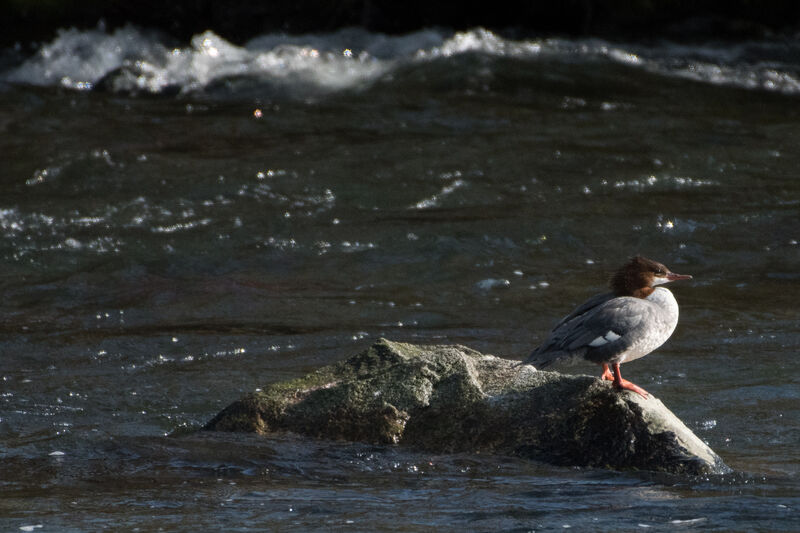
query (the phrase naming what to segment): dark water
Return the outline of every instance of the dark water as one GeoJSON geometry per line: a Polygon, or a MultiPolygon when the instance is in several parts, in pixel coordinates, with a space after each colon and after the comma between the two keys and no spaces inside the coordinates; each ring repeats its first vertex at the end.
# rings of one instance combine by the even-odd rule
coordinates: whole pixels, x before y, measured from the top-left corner
{"type": "Polygon", "coordinates": [[[797,530],[800,526],[800,325],[795,301],[800,291],[800,99],[800,43],[793,41],[698,46],[613,44],[601,41],[509,40],[478,30],[452,36],[431,31],[393,38],[353,31],[293,38],[269,34],[239,49],[208,32],[183,49],[130,27],[115,33],[69,31],[28,59],[11,49],[0,54],[0,317],[0,524],[3,530],[53,531],[182,529],[414,531],[433,528],[480,530],[797,530]],[[650,256],[695,279],[673,287],[683,313],[677,331],[663,348],[626,368],[626,376],[656,395],[719,453],[735,473],[706,479],[559,468],[499,456],[437,456],[394,448],[192,432],[236,397],[268,383],[294,377],[360,351],[379,336],[422,343],[459,343],[505,357],[524,357],[560,315],[603,287],[607,273],[634,252],[650,256]]]}

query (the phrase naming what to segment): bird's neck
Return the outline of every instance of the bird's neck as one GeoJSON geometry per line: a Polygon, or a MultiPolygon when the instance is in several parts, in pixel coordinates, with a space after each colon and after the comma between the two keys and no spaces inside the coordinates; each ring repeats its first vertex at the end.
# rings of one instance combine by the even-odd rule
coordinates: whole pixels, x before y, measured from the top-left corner
{"type": "Polygon", "coordinates": [[[630,295],[638,298],[645,299],[649,297],[655,291],[654,287],[647,286],[635,290],[630,293],[630,295]]]}

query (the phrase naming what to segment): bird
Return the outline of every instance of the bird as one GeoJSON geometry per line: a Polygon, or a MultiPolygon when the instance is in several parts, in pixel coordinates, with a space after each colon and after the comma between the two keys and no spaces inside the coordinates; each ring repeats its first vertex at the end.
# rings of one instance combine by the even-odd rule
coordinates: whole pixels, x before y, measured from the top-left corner
{"type": "Polygon", "coordinates": [[[692,279],[690,275],[676,274],[659,262],[638,255],[631,258],[614,273],[609,282],[611,292],[596,295],[586,301],[557,323],[544,341],[522,363],[531,364],[538,369],[560,362],[574,362],[582,359],[602,366],[601,379],[612,381],[615,389],[632,391],[647,399],[647,391],[623,378],[620,371],[620,364],[638,359],[657,349],[671,336],[677,325],[679,313],[678,304],[671,291],[660,285],[674,281],[692,279]]]}

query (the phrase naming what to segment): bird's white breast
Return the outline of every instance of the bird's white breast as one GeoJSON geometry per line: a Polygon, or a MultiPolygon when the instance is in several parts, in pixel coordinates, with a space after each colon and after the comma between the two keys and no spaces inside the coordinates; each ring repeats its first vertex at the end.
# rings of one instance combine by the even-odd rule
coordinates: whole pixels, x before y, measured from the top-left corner
{"type": "Polygon", "coordinates": [[[652,315],[640,332],[638,338],[624,356],[622,361],[630,361],[646,355],[661,346],[671,335],[674,331],[678,321],[679,311],[677,301],[668,289],[658,286],[645,300],[654,306],[652,315]]]}
{"type": "Polygon", "coordinates": [[[670,335],[677,324],[678,320],[679,310],[677,302],[672,293],[668,289],[661,287],[656,287],[652,293],[645,299],[655,304],[662,310],[659,314],[659,318],[671,325],[670,335]]]}

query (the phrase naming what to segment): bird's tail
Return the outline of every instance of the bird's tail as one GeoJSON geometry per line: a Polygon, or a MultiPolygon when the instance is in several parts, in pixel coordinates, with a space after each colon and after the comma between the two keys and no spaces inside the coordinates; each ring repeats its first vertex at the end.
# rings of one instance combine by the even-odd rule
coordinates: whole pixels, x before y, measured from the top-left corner
{"type": "Polygon", "coordinates": [[[544,360],[540,360],[539,355],[539,348],[537,348],[529,354],[527,358],[517,363],[515,366],[516,367],[524,365],[531,365],[538,369],[548,366],[552,361],[544,360]]]}

